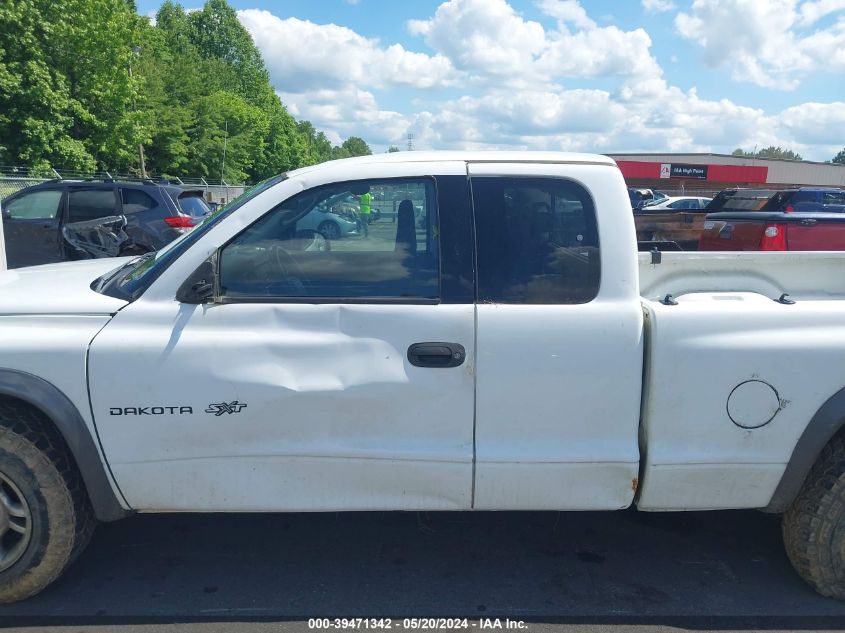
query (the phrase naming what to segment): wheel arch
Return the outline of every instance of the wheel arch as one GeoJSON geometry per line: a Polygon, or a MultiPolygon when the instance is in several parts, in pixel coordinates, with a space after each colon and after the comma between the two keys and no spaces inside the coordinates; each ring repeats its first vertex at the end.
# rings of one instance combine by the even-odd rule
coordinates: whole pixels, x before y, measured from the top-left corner
{"type": "Polygon", "coordinates": [[[123,508],[111,484],[106,464],[101,458],[93,437],[75,405],[56,387],[44,379],[29,373],[10,369],[0,369],[0,395],[25,402],[45,415],[63,438],[79,469],[96,516],[101,521],[114,521],[128,516],[132,512],[123,508]]]}
{"type": "Polygon", "coordinates": [[[768,505],[763,509],[767,512],[778,513],[783,512],[790,506],[800,491],[808,474],[824,448],[839,432],[845,431],[845,386],[823,404],[814,415],[799,438],[796,444],[786,468],[776,489],[768,505]]]}

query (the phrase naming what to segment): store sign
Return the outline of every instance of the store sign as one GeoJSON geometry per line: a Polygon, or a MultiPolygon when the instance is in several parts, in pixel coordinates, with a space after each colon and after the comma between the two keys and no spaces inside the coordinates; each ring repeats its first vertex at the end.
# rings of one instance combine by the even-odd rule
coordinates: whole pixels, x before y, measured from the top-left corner
{"type": "Polygon", "coordinates": [[[660,167],[660,179],[666,179],[670,178],[671,170],[671,164],[663,163],[660,167]]]}
{"type": "MultiPolygon", "coordinates": [[[[670,164],[670,178],[702,179],[707,180],[708,165],[696,165],[670,164]]],[[[665,165],[661,165],[661,177],[663,177],[662,172],[665,165]]]]}

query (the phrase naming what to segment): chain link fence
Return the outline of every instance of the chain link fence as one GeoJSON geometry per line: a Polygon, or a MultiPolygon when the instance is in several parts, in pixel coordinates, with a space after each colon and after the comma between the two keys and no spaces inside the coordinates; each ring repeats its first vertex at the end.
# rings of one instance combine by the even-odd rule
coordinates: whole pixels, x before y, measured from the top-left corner
{"type": "MultiPolygon", "coordinates": [[[[131,182],[140,182],[146,180],[136,175],[122,174],[113,174],[107,171],[91,172],[83,172],[68,170],[52,170],[50,174],[32,172],[29,168],[17,166],[0,166],[0,201],[22,189],[48,181],[100,181],[109,180],[131,182]]],[[[192,189],[203,189],[206,200],[222,204],[226,203],[243,193],[249,187],[244,183],[230,183],[226,181],[207,180],[200,177],[171,177],[167,179],[145,179],[152,182],[166,182],[192,189]]]]}

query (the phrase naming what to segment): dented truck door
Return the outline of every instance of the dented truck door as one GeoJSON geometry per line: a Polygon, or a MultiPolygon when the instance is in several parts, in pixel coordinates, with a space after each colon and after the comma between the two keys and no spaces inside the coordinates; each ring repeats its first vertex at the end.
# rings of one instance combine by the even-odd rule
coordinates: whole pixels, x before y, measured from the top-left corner
{"type": "Polygon", "coordinates": [[[298,191],[232,237],[215,245],[218,274],[216,296],[213,302],[196,305],[145,295],[119,312],[92,344],[89,364],[92,405],[99,436],[118,485],[132,507],[144,510],[244,510],[467,509],[471,507],[473,443],[474,317],[469,187],[462,162],[451,176],[430,176],[423,165],[410,164],[388,178],[373,176],[331,183],[298,191]],[[382,218],[339,236],[325,223],[351,218],[365,192],[382,218]]]}

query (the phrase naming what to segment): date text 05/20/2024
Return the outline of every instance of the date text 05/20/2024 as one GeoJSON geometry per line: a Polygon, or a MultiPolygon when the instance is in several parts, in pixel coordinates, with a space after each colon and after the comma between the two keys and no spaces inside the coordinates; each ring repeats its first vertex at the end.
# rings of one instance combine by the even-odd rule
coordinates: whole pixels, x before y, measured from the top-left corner
{"type": "Polygon", "coordinates": [[[507,618],[481,618],[477,619],[459,618],[405,618],[400,620],[391,618],[313,618],[308,620],[308,629],[363,630],[389,630],[393,629],[410,630],[431,630],[468,629],[489,630],[503,629],[516,630],[527,630],[528,626],[524,621],[507,618]]]}

